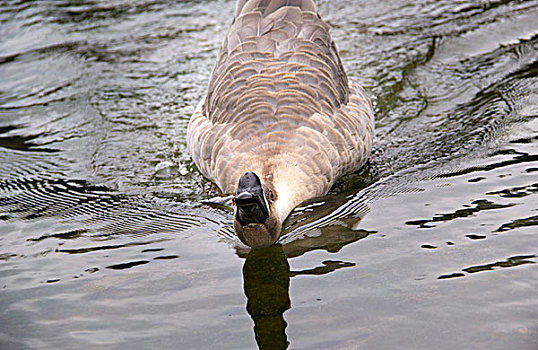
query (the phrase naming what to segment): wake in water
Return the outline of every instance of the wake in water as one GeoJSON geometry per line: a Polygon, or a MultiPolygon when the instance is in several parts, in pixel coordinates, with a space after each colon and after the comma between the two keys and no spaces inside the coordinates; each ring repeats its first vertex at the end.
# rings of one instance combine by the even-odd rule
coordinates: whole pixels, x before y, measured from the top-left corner
{"type": "Polygon", "coordinates": [[[279,243],[264,252],[251,252],[234,237],[231,212],[224,205],[207,205],[211,184],[204,180],[188,156],[185,143],[188,119],[207,88],[211,68],[235,7],[235,0],[166,2],[158,0],[77,2],[48,0],[33,2],[9,0],[0,3],[0,277],[0,348],[70,348],[74,342],[84,348],[137,346],[144,347],[251,349],[259,345],[301,348],[464,348],[471,346],[491,349],[536,348],[537,235],[538,113],[538,1],[361,1],[318,1],[322,17],[329,23],[348,75],[366,87],[375,104],[377,136],[371,161],[362,172],[345,177],[326,196],[302,204],[291,214],[279,243]]]}
{"type": "MultiPolygon", "coordinates": [[[[334,23],[333,35],[340,40],[345,64],[374,94],[378,124],[376,146],[369,166],[362,173],[349,176],[337,183],[329,195],[297,208],[288,220],[280,243],[288,247],[289,255],[299,255],[308,250],[320,248],[332,250],[365,237],[375,231],[362,228],[360,222],[378,200],[403,194],[424,191],[430,181],[522,163],[535,163],[535,154],[500,146],[517,125],[532,122],[536,116],[536,55],[537,37],[533,30],[533,3],[521,3],[506,10],[500,3],[478,8],[463,5],[449,13],[431,7],[428,15],[409,16],[403,25],[396,26],[397,19],[388,11],[370,20],[367,27],[376,34],[359,49],[359,59],[350,56],[349,49],[356,46],[344,32],[351,29],[358,40],[366,35],[349,21],[354,17],[326,18],[334,23]],[[494,159],[499,151],[508,157],[498,165],[494,159]],[[496,23],[497,16],[513,19],[506,23],[496,23]],[[499,34],[492,42],[491,31],[499,34]]],[[[156,73],[163,69],[158,55],[147,62],[118,54],[120,67],[127,67],[137,88],[128,91],[120,87],[113,70],[105,64],[115,57],[113,40],[99,48],[91,48],[88,41],[73,40],[36,49],[14,48],[1,58],[2,67],[16,67],[15,71],[22,73],[29,62],[49,61],[51,56],[75,53],[90,61],[87,68],[65,72],[63,81],[52,81],[37,94],[18,93],[14,86],[10,93],[3,92],[1,112],[7,117],[0,140],[5,150],[2,154],[0,209],[5,222],[56,219],[75,229],[28,238],[41,239],[48,236],[73,239],[84,236],[99,240],[105,237],[139,237],[165,231],[178,233],[210,231],[239,249],[243,249],[232,234],[230,213],[226,210],[211,209],[200,202],[207,186],[190,161],[183,144],[173,144],[174,134],[166,130],[173,118],[180,137],[184,138],[186,123],[198,94],[186,91],[180,106],[167,107],[165,100],[155,107],[161,109],[160,119],[136,121],[150,111],[137,105],[160,92],[151,87],[166,79],[156,73]],[[77,80],[93,75],[110,76],[110,83],[92,82],[100,87],[100,95],[93,95],[77,80]],[[153,176],[153,166],[166,163],[179,164],[181,175],[173,165],[168,175],[153,176]],[[150,147],[161,134],[165,139],[160,148],[174,147],[172,156],[150,147]],[[26,113],[35,119],[44,113],[47,120],[26,124],[18,120],[26,113]],[[145,135],[141,143],[131,136],[137,133],[145,135]],[[185,116],[177,121],[177,112],[185,116]]],[[[149,40],[145,47],[130,50],[142,58],[144,50],[158,50],[160,44],[149,40]]],[[[212,62],[212,56],[204,57],[200,65],[212,62]]],[[[187,75],[185,81],[204,79],[187,75]]],[[[530,144],[535,142],[534,135],[526,138],[530,144]]],[[[185,59],[183,68],[194,64],[185,59]]],[[[211,45],[218,46],[217,38],[211,45]]]]}

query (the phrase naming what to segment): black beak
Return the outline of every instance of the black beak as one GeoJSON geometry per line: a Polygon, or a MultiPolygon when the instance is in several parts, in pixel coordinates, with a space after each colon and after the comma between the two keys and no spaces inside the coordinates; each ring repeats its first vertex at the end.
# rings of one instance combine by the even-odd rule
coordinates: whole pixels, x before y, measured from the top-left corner
{"type": "Polygon", "coordinates": [[[267,204],[259,177],[254,172],[246,172],[240,179],[238,185],[237,194],[234,198],[234,201],[237,207],[236,217],[239,222],[243,226],[250,223],[263,223],[268,219],[269,215],[267,204]]]}

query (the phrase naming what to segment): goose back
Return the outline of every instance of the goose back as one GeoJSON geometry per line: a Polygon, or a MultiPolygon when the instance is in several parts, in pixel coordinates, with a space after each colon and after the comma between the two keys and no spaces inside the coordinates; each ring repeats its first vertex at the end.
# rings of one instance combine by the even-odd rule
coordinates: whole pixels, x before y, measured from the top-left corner
{"type": "Polygon", "coordinates": [[[233,193],[239,177],[247,171],[254,171],[278,196],[277,207],[283,221],[292,209],[302,201],[325,194],[339,177],[359,169],[368,158],[373,136],[373,113],[370,101],[361,87],[349,81],[329,32],[329,26],[318,16],[315,2],[311,0],[238,0],[235,19],[225,37],[218,55],[205,98],[201,101],[189,123],[187,137],[188,149],[200,171],[225,193],[233,193]]]}

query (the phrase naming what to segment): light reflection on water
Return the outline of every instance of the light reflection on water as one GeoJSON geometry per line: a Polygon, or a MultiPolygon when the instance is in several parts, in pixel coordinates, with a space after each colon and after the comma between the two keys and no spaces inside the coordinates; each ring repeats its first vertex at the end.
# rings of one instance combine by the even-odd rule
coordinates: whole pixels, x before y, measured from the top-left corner
{"type": "Polygon", "coordinates": [[[287,220],[280,244],[264,251],[250,252],[234,238],[230,211],[221,205],[208,205],[203,201],[215,194],[186,154],[185,131],[189,116],[204,92],[220,41],[231,20],[235,1],[170,2],[141,0],[132,2],[7,1],[0,5],[0,307],[0,348],[70,348],[74,342],[81,347],[130,348],[284,348],[289,342],[289,348],[537,348],[536,250],[538,153],[537,2],[413,1],[363,2],[319,1],[321,15],[329,22],[349,75],[361,82],[373,96],[376,110],[377,142],[369,167],[340,181],[328,195],[298,207],[287,220]]]}

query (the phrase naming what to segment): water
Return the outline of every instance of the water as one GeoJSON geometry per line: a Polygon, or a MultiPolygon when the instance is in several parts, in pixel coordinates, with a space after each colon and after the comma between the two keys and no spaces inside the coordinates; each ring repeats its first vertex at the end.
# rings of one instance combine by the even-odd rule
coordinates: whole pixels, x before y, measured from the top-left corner
{"type": "Polygon", "coordinates": [[[538,23],[538,1],[320,1],[320,14],[329,22],[348,74],[366,87],[375,102],[377,137],[373,158],[366,170],[342,179],[327,196],[302,205],[292,213],[279,246],[251,254],[234,238],[231,212],[225,207],[205,203],[216,193],[195,169],[186,151],[185,136],[187,121],[204,93],[220,42],[231,20],[235,1],[47,1],[2,1],[0,7],[0,348],[115,348],[248,349],[257,348],[330,349],[438,348],[536,349],[538,345],[538,232],[538,23]]]}

